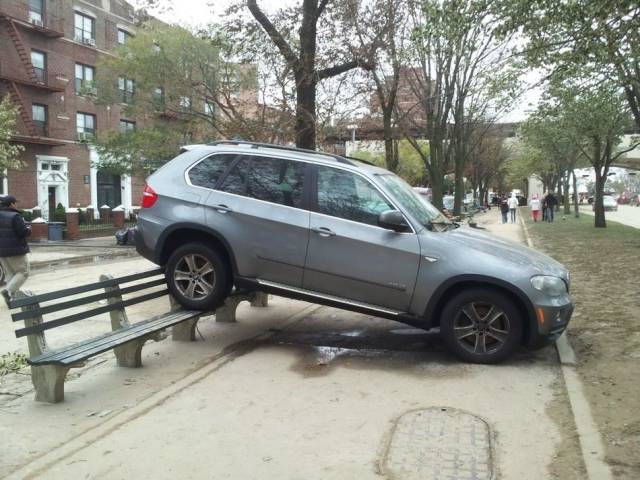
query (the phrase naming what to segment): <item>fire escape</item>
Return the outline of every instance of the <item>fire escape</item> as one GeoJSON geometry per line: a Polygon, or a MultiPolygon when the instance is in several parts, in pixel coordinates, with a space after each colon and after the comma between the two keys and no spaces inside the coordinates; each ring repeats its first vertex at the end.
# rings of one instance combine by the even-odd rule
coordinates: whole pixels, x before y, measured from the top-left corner
{"type": "Polygon", "coordinates": [[[52,84],[49,79],[49,75],[46,70],[38,74],[31,61],[31,51],[25,44],[20,29],[26,29],[51,38],[58,38],[64,35],[62,31],[55,28],[53,22],[44,23],[42,19],[34,21],[26,10],[22,11],[18,10],[20,17],[12,15],[13,11],[3,8],[4,1],[0,6],[0,23],[3,23],[19,58],[24,71],[24,75],[16,75],[0,63],[0,81],[6,85],[10,97],[13,103],[18,106],[19,117],[24,128],[24,134],[17,134],[13,136],[12,140],[23,143],[31,143],[55,146],[65,143],[49,138],[46,129],[40,132],[33,120],[32,115],[23,94],[23,89],[27,88],[43,90],[49,93],[64,92],[65,88],[52,84]],[[27,21],[19,17],[28,18],[32,21],[27,21]]]}

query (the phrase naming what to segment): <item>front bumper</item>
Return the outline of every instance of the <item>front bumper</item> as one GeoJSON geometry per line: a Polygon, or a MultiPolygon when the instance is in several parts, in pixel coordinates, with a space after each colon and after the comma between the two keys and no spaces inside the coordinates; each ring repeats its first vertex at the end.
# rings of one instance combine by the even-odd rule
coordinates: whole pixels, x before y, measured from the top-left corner
{"type": "Polygon", "coordinates": [[[574,305],[570,299],[567,303],[556,305],[534,305],[534,309],[536,318],[536,328],[531,334],[529,340],[529,347],[534,348],[545,345],[559,337],[564,332],[567,327],[574,309],[574,305]]]}

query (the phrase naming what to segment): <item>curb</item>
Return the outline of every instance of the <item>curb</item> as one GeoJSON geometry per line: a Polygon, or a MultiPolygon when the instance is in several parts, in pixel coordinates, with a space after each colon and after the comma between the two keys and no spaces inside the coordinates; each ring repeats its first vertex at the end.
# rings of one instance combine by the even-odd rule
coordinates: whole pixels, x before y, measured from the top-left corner
{"type": "MultiPolygon", "coordinates": [[[[565,332],[556,340],[555,344],[561,366],[561,370],[578,434],[578,440],[589,480],[612,480],[613,476],[609,467],[605,460],[605,454],[603,441],[592,414],[591,409],[585,394],[583,386],[576,368],[577,358],[569,342],[565,332]]],[[[534,248],[525,222],[521,214],[518,219],[522,227],[527,244],[530,248],[534,248]]]]}

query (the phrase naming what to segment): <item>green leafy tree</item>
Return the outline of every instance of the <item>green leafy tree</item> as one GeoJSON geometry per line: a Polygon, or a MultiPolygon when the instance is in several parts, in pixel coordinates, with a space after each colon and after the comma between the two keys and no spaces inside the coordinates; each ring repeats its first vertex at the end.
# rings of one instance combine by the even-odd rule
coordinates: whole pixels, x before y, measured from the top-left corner
{"type": "Polygon", "coordinates": [[[553,72],[550,76],[574,79],[578,70],[589,73],[581,76],[581,84],[596,86],[604,79],[612,79],[624,94],[624,98],[635,122],[636,127],[640,127],[640,4],[636,2],[612,0],[608,1],[578,0],[552,1],[546,0],[498,0],[490,5],[501,21],[501,32],[509,34],[518,31],[523,32],[525,40],[522,51],[530,66],[553,72]]]}
{"type": "MultiPolygon", "coordinates": [[[[397,163],[396,173],[411,185],[416,186],[427,183],[427,179],[422,156],[429,154],[429,146],[427,141],[420,141],[421,154],[419,154],[410,142],[406,140],[400,140],[397,144],[398,165],[397,163]]],[[[352,157],[368,161],[383,168],[387,168],[386,153],[374,152],[363,150],[359,150],[351,153],[352,157]]]]}
{"type": "Polygon", "coordinates": [[[507,39],[497,40],[494,32],[495,22],[489,11],[487,2],[461,2],[453,0],[413,0],[409,3],[412,34],[412,41],[407,53],[407,59],[413,66],[411,80],[413,93],[418,101],[415,105],[403,110],[398,121],[405,131],[407,139],[419,149],[414,132],[420,131],[430,144],[429,155],[422,158],[428,172],[433,190],[433,203],[441,208],[444,189],[444,175],[454,169],[457,183],[454,212],[459,213],[462,202],[464,169],[472,148],[473,131],[482,123],[490,123],[492,114],[496,114],[501,108],[501,96],[507,91],[506,87],[516,85],[510,69],[510,46],[507,39]]]}
{"type": "Polygon", "coordinates": [[[287,128],[291,120],[279,110],[260,103],[258,99],[258,76],[255,65],[239,64],[227,60],[225,54],[231,51],[226,36],[216,27],[195,34],[183,28],[150,22],[142,26],[137,34],[118,49],[115,56],[103,56],[97,68],[97,80],[98,102],[103,104],[126,103],[125,112],[137,121],[135,131],[113,131],[97,139],[97,147],[106,165],[115,170],[142,172],[154,169],[175,155],[180,144],[211,141],[220,138],[234,138],[253,141],[276,142],[288,137],[287,128]],[[133,86],[133,92],[123,89],[123,79],[134,81],[124,87],[133,86]]]}
{"type": "Polygon", "coordinates": [[[17,107],[15,107],[7,95],[0,103],[0,174],[8,169],[18,169],[23,167],[23,163],[18,158],[19,154],[24,150],[23,146],[12,143],[11,138],[15,133],[17,113],[17,107]]]}

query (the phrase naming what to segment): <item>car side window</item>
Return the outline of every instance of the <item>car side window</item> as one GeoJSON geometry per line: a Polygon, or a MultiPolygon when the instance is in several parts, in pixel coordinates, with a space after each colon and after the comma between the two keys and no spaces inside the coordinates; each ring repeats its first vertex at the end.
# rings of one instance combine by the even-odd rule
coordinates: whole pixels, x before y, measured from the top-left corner
{"type": "Polygon", "coordinates": [[[215,188],[219,180],[227,169],[235,159],[236,155],[222,154],[218,154],[206,158],[190,169],[188,174],[192,185],[198,186],[211,189],[215,188]]]}
{"type": "Polygon", "coordinates": [[[250,157],[243,156],[235,165],[226,176],[218,189],[227,193],[245,196],[247,189],[247,181],[250,162],[250,157]]]}
{"type": "Polygon", "coordinates": [[[329,167],[317,166],[317,200],[318,212],[340,218],[377,226],[380,213],[393,208],[382,196],[374,186],[363,178],[351,172],[329,167]]]}
{"type": "Polygon", "coordinates": [[[275,158],[254,156],[250,167],[247,191],[247,196],[269,202],[297,208],[301,207],[305,167],[305,163],[275,158]]]}

